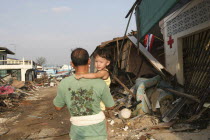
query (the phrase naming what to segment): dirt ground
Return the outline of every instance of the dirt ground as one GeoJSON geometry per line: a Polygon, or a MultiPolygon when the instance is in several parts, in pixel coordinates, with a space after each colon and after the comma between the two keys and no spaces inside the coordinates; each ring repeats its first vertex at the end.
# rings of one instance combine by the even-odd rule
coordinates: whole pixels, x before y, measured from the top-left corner
{"type": "Polygon", "coordinates": [[[28,96],[26,99],[21,102],[19,107],[18,107],[14,110],[0,114],[0,118],[7,118],[6,122],[2,122],[1,124],[1,128],[3,127],[5,132],[8,131],[8,133],[1,136],[0,137],[1,140],[14,140],[45,139],[54,140],[58,139],[67,140],[69,139],[68,132],[69,134],[69,113],[65,109],[61,111],[56,111],[54,108],[52,101],[56,94],[56,87],[52,87],[50,88],[40,89],[39,91],[35,92],[32,96],[28,96]]]}
{"type": "MultiPolygon", "coordinates": [[[[48,88],[43,88],[38,91],[34,92],[31,96],[27,96],[24,100],[20,102],[18,107],[15,108],[10,111],[4,112],[0,114],[0,140],[35,140],[39,139],[52,140],[69,140],[69,134],[68,136],[70,124],[69,119],[69,113],[65,108],[61,111],[56,111],[53,106],[52,101],[56,94],[56,87],[50,87],[48,88]]],[[[113,122],[110,118],[108,121],[109,139],[112,140],[131,140],[142,139],[144,134],[148,139],[163,140],[210,140],[210,127],[204,130],[199,130],[191,132],[186,132],[172,133],[169,129],[165,130],[156,130],[144,132],[138,132],[137,128],[135,130],[131,128],[122,126],[117,125],[116,118],[113,122]]]]}

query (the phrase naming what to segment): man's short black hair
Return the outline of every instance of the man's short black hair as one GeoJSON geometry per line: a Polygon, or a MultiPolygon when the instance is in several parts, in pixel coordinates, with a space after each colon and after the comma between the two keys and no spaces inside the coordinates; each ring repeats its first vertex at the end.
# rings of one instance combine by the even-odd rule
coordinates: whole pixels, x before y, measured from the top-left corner
{"type": "Polygon", "coordinates": [[[82,48],[77,48],[73,50],[72,51],[71,56],[71,60],[75,67],[76,66],[84,65],[88,64],[89,55],[87,51],[88,50],[86,50],[82,48]]]}

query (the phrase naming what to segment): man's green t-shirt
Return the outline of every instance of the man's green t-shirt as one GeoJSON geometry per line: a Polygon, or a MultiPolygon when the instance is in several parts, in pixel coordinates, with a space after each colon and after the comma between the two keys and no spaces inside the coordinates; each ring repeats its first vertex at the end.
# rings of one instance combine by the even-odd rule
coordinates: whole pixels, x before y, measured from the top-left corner
{"type": "MultiPolygon", "coordinates": [[[[75,79],[74,75],[69,77],[62,80],[58,87],[58,91],[57,95],[53,101],[55,106],[59,107],[63,107],[66,105],[69,111],[71,116],[82,116],[98,114],[101,110],[100,108],[100,104],[101,100],[104,103],[106,107],[110,107],[114,106],[114,102],[110,92],[110,89],[102,79],[81,79],[79,80],[75,79]]],[[[76,126],[72,124],[71,125],[70,137],[74,140],[101,140],[106,139],[107,136],[106,127],[105,121],[102,122],[97,124],[86,126],[76,126]]]]}

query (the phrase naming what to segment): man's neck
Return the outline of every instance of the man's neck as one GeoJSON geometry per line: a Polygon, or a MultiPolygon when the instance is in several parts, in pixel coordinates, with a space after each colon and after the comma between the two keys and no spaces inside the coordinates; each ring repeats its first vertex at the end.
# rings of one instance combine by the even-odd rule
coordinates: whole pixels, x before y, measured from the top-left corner
{"type": "Polygon", "coordinates": [[[85,74],[89,73],[89,69],[88,68],[90,67],[84,66],[79,66],[74,70],[76,70],[75,74],[78,75],[85,74]]]}
{"type": "Polygon", "coordinates": [[[89,73],[87,72],[75,72],[76,75],[85,74],[89,73]]]}

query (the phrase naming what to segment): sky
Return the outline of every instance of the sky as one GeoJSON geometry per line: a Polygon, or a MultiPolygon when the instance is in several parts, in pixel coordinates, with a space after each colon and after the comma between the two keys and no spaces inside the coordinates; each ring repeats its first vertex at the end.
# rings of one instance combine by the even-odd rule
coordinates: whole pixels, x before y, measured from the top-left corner
{"type": "MultiPolygon", "coordinates": [[[[123,36],[129,19],[124,18],[136,0],[0,0],[0,47],[6,47],[16,54],[7,56],[19,59],[32,60],[36,61],[37,57],[45,57],[48,65],[58,65],[69,64],[70,60],[70,54],[72,49],[79,47],[85,48],[91,54],[97,46],[106,41],[111,40],[114,38],[123,36]]],[[[135,15],[133,15],[127,32],[135,31],[136,29],[135,15]]]]}

